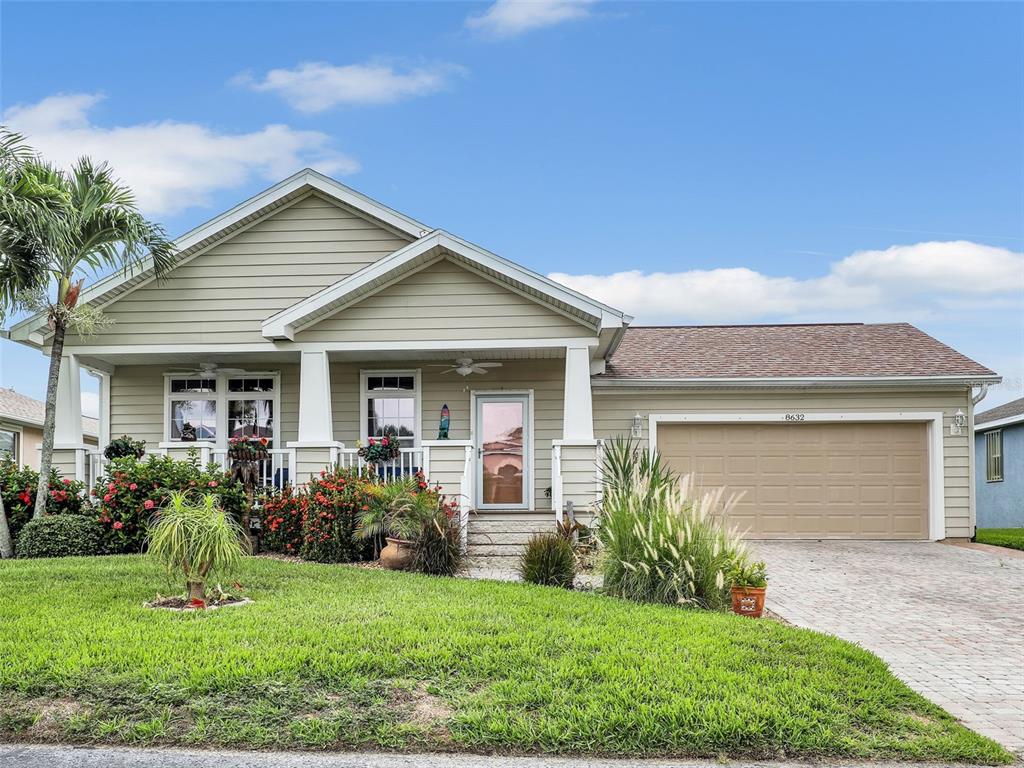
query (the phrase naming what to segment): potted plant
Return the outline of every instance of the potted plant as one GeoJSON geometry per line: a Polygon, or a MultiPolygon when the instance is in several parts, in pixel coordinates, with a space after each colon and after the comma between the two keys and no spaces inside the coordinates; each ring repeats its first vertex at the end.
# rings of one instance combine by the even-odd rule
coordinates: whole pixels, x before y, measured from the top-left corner
{"type": "Polygon", "coordinates": [[[766,567],[763,561],[752,562],[742,561],[733,564],[729,572],[729,579],[731,586],[732,609],[735,614],[759,619],[763,613],[767,584],[766,567]]]}
{"type": "Polygon", "coordinates": [[[427,490],[421,472],[415,476],[400,478],[388,483],[376,486],[373,492],[374,502],[361,518],[359,535],[364,538],[381,535],[385,536],[386,546],[380,551],[380,562],[384,567],[395,570],[406,570],[411,566],[415,553],[416,543],[424,527],[433,520],[439,503],[438,494],[427,490]]]}
{"type": "Polygon", "coordinates": [[[121,458],[132,457],[140,460],[145,453],[145,442],[133,440],[129,435],[123,435],[111,441],[104,450],[104,456],[109,460],[121,458]]]}

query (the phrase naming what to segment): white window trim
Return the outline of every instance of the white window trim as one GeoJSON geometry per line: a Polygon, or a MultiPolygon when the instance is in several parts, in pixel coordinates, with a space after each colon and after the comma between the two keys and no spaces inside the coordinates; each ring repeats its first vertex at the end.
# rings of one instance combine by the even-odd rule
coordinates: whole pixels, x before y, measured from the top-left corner
{"type": "Polygon", "coordinates": [[[927,434],[929,473],[929,540],[940,540],[946,538],[945,511],[945,485],[943,431],[943,412],[798,412],[804,417],[799,421],[793,422],[794,411],[762,413],[715,413],[661,414],[653,413],[649,415],[649,447],[652,452],[657,448],[657,435],[658,425],[664,423],[791,423],[798,427],[800,423],[820,422],[922,422],[928,425],[927,434]]]}
{"type": "Polygon", "coordinates": [[[535,462],[535,426],[534,389],[518,389],[502,390],[470,390],[470,441],[474,454],[473,462],[474,508],[487,510],[496,509],[518,510],[531,512],[536,511],[535,462]],[[484,505],[480,503],[480,495],[482,491],[482,465],[479,454],[479,445],[477,440],[476,417],[479,397],[500,397],[503,396],[527,397],[527,421],[529,437],[525,440],[526,460],[526,502],[522,505],[484,505]]]}
{"type": "Polygon", "coordinates": [[[23,465],[24,443],[24,429],[19,425],[11,424],[0,422],[0,430],[10,432],[16,435],[15,444],[15,449],[13,457],[15,464],[19,467],[23,465]]]}
{"type": "MultiPolygon", "coordinates": [[[[368,440],[368,412],[367,401],[370,396],[367,384],[368,377],[379,376],[412,376],[414,380],[414,388],[411,394],[414,400],[414,422],[415,430],[413,444],[413,448],[420,448],[423,428],[422,419],[422,392],[421,369],[368,369],[360,371],[360,419],[359,430],[360,440],[365,444],[368,440]]],[[[399,397],[408,396],[400,394],[401,390],[396,390],[396,394],[382,396],[399,397]]]]}
{"type": "Polygon", "coordinates": [[[1002,437],[1003,429],[997,429],[984,432],[985,438],[985,456],[986,482],[991,483],[1003,482],[1005,478],[1004,459],[1004,442],[1002,437]],[[1000,475],[997,479],[990,476],[991,461],[991,457],[989,453],[989,435],[999,435],[998,441],[999,445],[1000,475]]]}
{"type": "MultiPolygon", "coordinates": [[[[227,448],[228,412],[228,400],[268,399],[273,401],[274,419],[274,448],[285,448],[281,431],[280,399],[281,391],[280,371],[246,371],[241,374],[216,373],[211,375],[197,373],[187,374],[171,372],[164,373],[164,415],[163,440],[160,444],[160,448],[189,448],[199,444],[208,445],[212,444],[218,448],[227,448]],[[170,383],[172,379],[190,379],[214,379],[216,383],[216,393],[199,393],[191,399],[210,399],[215,401],[217,410],[216,421],[217,436],[215,441],[173,441],[170,436],[170,420],[172,395],[170,391],[170,383]],[[227,380],[240,378],[271,378],[274,382],[274,391],[271,397],[252,397],[264,393],[227,393],[227,380]]],[[[175,399],[189,399],[181,396],[175,399]]]]}

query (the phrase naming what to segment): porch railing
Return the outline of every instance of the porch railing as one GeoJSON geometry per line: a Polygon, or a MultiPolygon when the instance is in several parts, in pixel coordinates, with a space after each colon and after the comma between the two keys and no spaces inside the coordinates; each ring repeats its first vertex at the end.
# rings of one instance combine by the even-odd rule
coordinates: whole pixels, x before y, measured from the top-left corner
{"type": "MultiPolygon", "coordinates": [[[[294,449],[286,448],[269,449],[270,458],[258,462],[260,471],[259,486],[266,488],[274,488],[280,491],[286,485],[294,483],[294,479],[296,463],[296,454],[294,449]]],[[[230,470],[231,465],[227,448],[214,448],[212,452],[212,460],[216,463],[225,471],[230,470]]]]}
{"type": "MultiPolygon", "coordinates": [[[[389,461],[375,464],[376,471],[380,478],[386,482],[405,476],[409,476],[422,471],[425,475],[429,473],[429,459],[428,448],[401,448],[398,457],[389,461]]],[[[368,465],[358,454],[357,449],[353,448],[336,448],[337,457],[332,456],[333,461],[341,467],[362,469],[368,465]]]]}

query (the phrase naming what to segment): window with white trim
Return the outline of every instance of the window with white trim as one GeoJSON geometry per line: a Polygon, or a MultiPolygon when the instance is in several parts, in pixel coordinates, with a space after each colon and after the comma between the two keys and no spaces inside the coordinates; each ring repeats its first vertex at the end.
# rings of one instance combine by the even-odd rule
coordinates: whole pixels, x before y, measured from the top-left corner
{"type": "Polygon", "coordinates": [[[212,377],[175,377],[168,380],[169,417],[168,438],[173,442],[215,441],[217,436],[217,410],[218,381],[212,377]]]}
{"type": "Polygon", "coordinates": [[[996,430],[985,433],[986,443],[986,478],[987,482],[997,482],[1003,480],[1003,451],[1002,430],[996,430]]]}
{"type": "Polygon", "coordinates": [[[19,461],[19,441],[20,433],[16,431],[7,429],[0,428],[0,459],[8,457],[17,464],[19,461]]]}
{"type": "Polygon", "coordinates": [[[361,436],[364,441],[370,438],[378,439],[386,436],[398,439],[402,448],[413,448],[417,441],[418,400],[418,376],[413,371],[375,371],[362,373],[362,386],[364,403],[361,436]]]}
{"type": "Polygon", "coordinates": [[[273,377],[257,376],[232,377],[227,380],[227,394],[228,438],[247,437],[266,437],[270,442],[270,447],[274,447],[273,442],[275,435],[275,381],[273,377]]]}

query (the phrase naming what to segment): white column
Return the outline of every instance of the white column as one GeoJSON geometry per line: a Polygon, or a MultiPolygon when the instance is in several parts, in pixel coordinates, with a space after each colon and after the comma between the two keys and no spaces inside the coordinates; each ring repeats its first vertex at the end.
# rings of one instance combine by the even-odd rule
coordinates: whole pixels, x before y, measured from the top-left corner
{"type": "Polygon", "coordinates": [[[563,440],[593,440],[593,418],[589,351],[588,347],[567,347],[565,361],[563,440]]]}
{"type": "Polygon", "coordinates": [[[80,366],[76,356],[70,355],[61,357],[61,362],[57,393],[54,445],[61,448],[77,448],[82,446],[83,438],[80,375],[80,366]]]}
{"type": "Polygon", "coordinates": [[[333,438],[330,372],[327,352],[301,352],[299,407],[298,443],[333,443],[333,438]]]}

